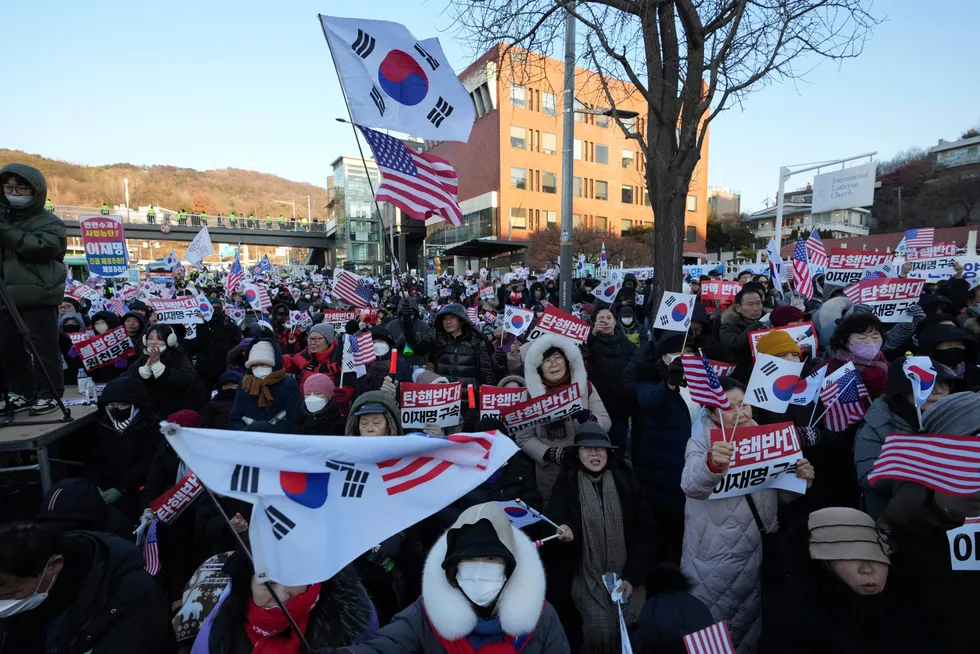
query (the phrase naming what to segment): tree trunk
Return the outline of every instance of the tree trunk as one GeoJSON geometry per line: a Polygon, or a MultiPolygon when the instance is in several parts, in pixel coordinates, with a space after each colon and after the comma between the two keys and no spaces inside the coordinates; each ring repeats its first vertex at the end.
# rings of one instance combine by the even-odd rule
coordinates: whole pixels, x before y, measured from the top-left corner
{"type": "Polygon", "coordinates": [[[654,251],[654,298],[660,298],[665,291],[681,291],[686,201],[686,194],[675,192],[668,183],[661,186],[662,191],[655,202],[651,196],[651,204],[656,205],[655,224],[652,247],[654,251]]]}

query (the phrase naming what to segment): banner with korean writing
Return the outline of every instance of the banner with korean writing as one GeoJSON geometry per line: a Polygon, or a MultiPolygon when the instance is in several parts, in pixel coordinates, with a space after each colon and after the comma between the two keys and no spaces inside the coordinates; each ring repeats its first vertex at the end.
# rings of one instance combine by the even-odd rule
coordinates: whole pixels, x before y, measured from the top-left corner
{"type": "Polygon", "coordinates": [[[529,392],[524,388],[510,388],[486,385],[481,385],[479,390],[480,396],[480,418],[499,418],[502,410],[512,407],[527,401],[529,392]]]}
{"type": "Polygon", "coordinates": [[[705,309],[709,313],[713,313],[716,311],[722,311],[735,302],[735,297],[742,287],[740,283],[732,281],[705,281],[701,283],[701,296],[700,300],[705,309]]]}
{"type": "Polygon", "coordinates": [[[951,569],[959,571],[980,571],[980,517],[968,517],[960,527],[947,531],[950,550],[951,569]]]}
{"type": "Polygon", "coordinates": [[[927,282],[936,282],[949,279],[956,273],[955,264],[959,263],[964,267],[963,276],[972,286],[980,282],[980,257],[967,255],[959,256],[946,256],[935,258],[929,258],[909,259],[907,262],[910,268],[907,277],[921,279],[927,282]]]}
{"type": "Polygon", "coordinates": [[[955,243],[943,242],[945,243],[934,243],[932,246],[919,248],[907,248],[906,253],[906,261],[913,261],[925,259],[930,259],[955,257],[957,253],[957,247],[955,243]]]}
{"type": "Polygon", "coordinates": [[[401,400],[401,420],[404,428],[424,428],[429,422],[434,422],[441,427],[450,427],[460,424],[461,398],[461,382],[446,384],[421,384],[404,382],[400,384],[401,400]]]}
{"type": "Polygon", "coordinates": [[[83,216],[79,218],[79,226],[89,274],[104,277],[124,276],[128,274],[128,258],[122,217],[114,215],[100,216],[83,216]]]}
{"type": "Polygon", "coordinates": [[[192,296],[183,296],[179,298],[167,299],[148,298],[148,302],[152,307],[159,323],[174,324],[203,323],[197,300],[192,296]]]}
{"type": "Polygon", "coordinates": [[[749,333],[749,341],[751,353],[754,361],[757,355],[757,344],[764,334],[770,331],[777,330],[787,331],[797,344],[804,348],[810,348],[809,356],[813,356],[817,351],[818,342],[815,329],[812,322],[805,322],[797,325],[778,327],[754,331],[749,333]]]}
{"type": "Polygon", "coordinates": [[[120,326],[105,333],[81,342],[75,345],[86,371],[90,371],[114,364],[117,359],[125,359],[135,355],[135,348],[133,342],[127,334],[124,327],[120,326]]]}
{"type": "Polygon", "coordinates": [[[855,304],[861,304],[869,306],[882,322],[891,323],[912,322],[912,317],[906,312],[910,307],[917,304],[926,281],[917,279],[889,278],[878,279],[863,281],[847,287],[844,291],[848,299],[855,304]]]}
{"type": "Polygon", "coordinates": [[[95,332],[92,330],[87,330],[83,332],[71,332],[67,333],[67,335],[72,343],[72,344],[77,346],[78,344],[95,336],[95,332]]]}
{"type": "Polygon", "coordinates": [[[170,524],[191,505],[196,497],[200,494],[204,487],[192,472],[188,472],[173,487],[157,498],[149,503],[149,507],[163,523],[170,524]]]}
{"type": "Polygon", "coordinates": [[[591,324],[577,318],[553,305],[548,305],[537,324],[528,336],[527,340],[531,341],[547,333],[553,333],[582,343],[586,342],[591,331],[591,324]]]}
{"type": "Polygon", "coordinates": [[[332,324],[336,330],[343,331],[347,323],[351,320],[357,320],[358,316],[356,311],[343,311],[331,310],[323,312],[323,323],[332,324]]]}
{"type": "MultiPolygon", "coordinates": [[[[729,467],[708,498],[717,499],[746,495],[766,488],[781,489],[801,493],[806,493],[806,481],[796,476],[795,465],[803,457],[800,443],[793,423],[786,422],[760,426],[739,427],[735,432],[734,451],[729,467]]],[[[712,429],[709,436],[711,443],[726,440],[720,429],[712,429]]]]}
{"type": "Polygon", "coordinates": [[[496,293],[495,289],[493,285],[486,285],[480,289],[479,294],[479,298],[482,300],[491,300],[496,297],[496,293]]]}
{"type": "Polygon", "coordinates": [[[860,281],[864,274],[864,269],[876,266],[893,259],[893,254],[885,252],[871,252],[853,249],[835,247],[831,249],[830,257],[825,275],[825,283],[836,286],[846,286],[860,281]]]}
{"type": "Polygon", "coordinates": [[[87,284],[80,284],[73,287],[68,295],[77,299],[87,299],[90,301],[94,302],[102,298],[101,297],[98,292],[87,284]]]}
{"type": "Polygon", "coordinates": [[[507,427],[510,435],[535,426],[564,420],[585,407],[584,401],[579,384],[573,384],[561,388],[550,394],[535,398],[501,411],[501,418],[507,427]]]}

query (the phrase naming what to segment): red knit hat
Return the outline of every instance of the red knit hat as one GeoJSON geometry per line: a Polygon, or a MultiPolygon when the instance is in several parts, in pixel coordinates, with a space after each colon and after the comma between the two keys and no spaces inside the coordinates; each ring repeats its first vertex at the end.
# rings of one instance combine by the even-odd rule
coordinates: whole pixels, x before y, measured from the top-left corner
{"type": "Polygon", "coordinates": [[[186,428],[198,428],[202,427],[202,420],[199,413],[193,410],[185,409],[171,414],[167,419],[168,422],[173,423],[186,428]]]}
{"type": "Polygon", "coordinates": [[[311,393],[317,393],[322,395],[328,400],[332,398],[335,390],[335,384],[328,375],[320,373],[315,373],[307,378],[303,384],[302,392],[304,396],[311,393]]]}
{"type": "Polygon", "coordinates": [[[775,327],[783,327],[795,322],[806,322],[811,320],[811,315],[794,306],[788,305],[782,305],[773,309],[770,314],[770,323],[775,327]]]}

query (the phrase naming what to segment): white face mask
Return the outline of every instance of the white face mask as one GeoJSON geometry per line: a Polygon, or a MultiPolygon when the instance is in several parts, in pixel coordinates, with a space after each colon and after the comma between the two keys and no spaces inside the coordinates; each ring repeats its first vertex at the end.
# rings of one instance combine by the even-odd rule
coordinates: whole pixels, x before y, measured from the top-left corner
{"type": "Polygon", "coordinates": [[[373,344],[374,351],[377,357],[383,357],[387,355],[390,350],[390,346],[386,342],[382,341],[374,341],[373,344]]]}
{"type": "Polygon", "coordinates": [[[304,398],[304,401],[307,408],[311,413],[317,413],[325,407],[327,403],[326,399],[315,395],[311,395],[304,398]]]}
{"type": "Polygon", "coordinates": [[[662,358],[665,364],[669,366],[677,357],[679,355],[665,354],[662,358]]]}
{"type": "Polygon", "coordinates": [[[7,618],[17,614],[37,608],[48,596],[50,590],[57,579],[57,575],[53,578],[45,592],[37,592],[47,569],[47,564],[38,582],[38,585],[33,593],[27,597],[22,599],[0,600],[0,619],[7,618]]]}
{"type": "Polygon", "coordinates": [[[625,325],[630,325],[634,322],[632,317],[623,317],[622,319],[621,317],[621,322],[625,325]]]}
{"type": "Polygon", "coordinates": [[[272,366],[254,366],[252,369],[252,374],[259,379],[263,379],[273,372],[272,366]]]}
{"type": "Polygon", "coordinates": [[[4,195],[12,208],[23,208],[29,205],[34,200],[33,196],[12,195],[6,194],[4,195]]]}
{"type": "Polygon", "coordinates": [[[461,590],[473,603],[483,607],[489,606],[497,599],[506,581],[505,574],[505,565],[501,563],[474,561],[464,561],[458,564],[456,579],[461,590]]]}

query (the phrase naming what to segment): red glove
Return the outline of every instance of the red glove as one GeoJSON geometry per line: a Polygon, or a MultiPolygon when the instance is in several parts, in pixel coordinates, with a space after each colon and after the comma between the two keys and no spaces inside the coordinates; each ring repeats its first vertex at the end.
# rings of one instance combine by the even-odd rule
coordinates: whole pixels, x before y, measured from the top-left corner
{"type": "Polygon", "coordinates": [[[354,396],[354,389],[350,387],[336,387],[332,398],[332,402],[340,407],[344,415],[348,414],[350,406],[354,396]]]}

